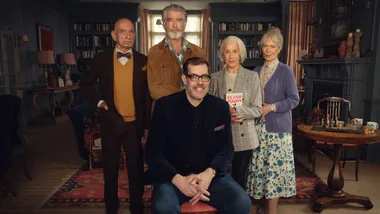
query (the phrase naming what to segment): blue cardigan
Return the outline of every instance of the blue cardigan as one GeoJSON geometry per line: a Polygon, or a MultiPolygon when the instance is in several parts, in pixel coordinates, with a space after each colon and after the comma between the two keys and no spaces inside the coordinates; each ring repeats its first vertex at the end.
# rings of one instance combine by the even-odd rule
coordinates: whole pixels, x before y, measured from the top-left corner
{"type": "MultiPolygon", "coordinates": [[[[264,89],[264,103],[269,104],[275,104],[276,108],[276,112],[271,112],[265,116],[265,127],[268,132],[273,132],[277,133],[282,132],[292,133],[292,114],[291,110],[296,107],[299,103],[299,96],[294,74],[291,68],[287,65],[280,62],[276,70],[273,75],[268,81],[264,89]]],[[[253,70],[260,75],[260,71],[262,66],[258,66],[253,70]]]]}

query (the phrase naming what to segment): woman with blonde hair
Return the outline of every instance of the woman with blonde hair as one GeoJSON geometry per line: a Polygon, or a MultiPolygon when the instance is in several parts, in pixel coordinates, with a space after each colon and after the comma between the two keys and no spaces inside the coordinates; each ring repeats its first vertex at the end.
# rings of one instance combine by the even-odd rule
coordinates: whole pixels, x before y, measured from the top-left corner
{"type": "Polygon", "coordinates": [[[253,150],[252,158],[249,168],[247,187],[247,191],[250,196],[255,199],[260,199],[264,197],[267,201],[266,208],[268,214],[276,214],[278,201],[280,197],[290,197],[296,194],[296,186],[294,160],[292,141],[292,115],[291,110],[297,106],[299,102],[299,97],[293,70],[287,65],[279,62],[278,56],[283,46],[283,37],[279,28],[270,28],[263,36],[260,43],[262,49],[262,53],[265,60],[264,65],[253,69],[259,74],[260,80],[260,85],[263,99],[262,114],[256,125],[260,143],[260,146],[253,150]]]}
{"type": "Polygon", "coordinates": [[[225,100],[230,97],[230,108],[232,128],[233,140],[235,151],[232,163],[232,176],[245,190],[248,169],[248,165],[252,155],[252,150],[258,146],[258,139],[255,127],[255,119],[261,117],[261,94],[258,74],[242,67],[241,65],[247,57],[245,44],[238,37],[230,36],[223,40],[219,52],[219,58],[226,65],[222,70],[212,74],[209,93],[225,100]],[[236,101],[231,101],[233,98],[236,101]]]}

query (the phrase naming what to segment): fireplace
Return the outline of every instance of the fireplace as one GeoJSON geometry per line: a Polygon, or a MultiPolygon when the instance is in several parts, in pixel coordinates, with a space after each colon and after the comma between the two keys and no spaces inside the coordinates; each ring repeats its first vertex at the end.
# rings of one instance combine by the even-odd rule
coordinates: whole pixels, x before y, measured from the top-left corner
{"type": "MultiPolygon", "coordinates": [[[[350,115],[353,117],[363,118],[364,122],[369,121],[371,116],[370,113],[370,106],[366,104],[366,100],[371,99],[369,91],[372,91],[372,86],[369,73],[370,58],[352,58],[348,59],[345,58],[341,59],[322,59],[302,60],[296,61],[303,66],[305,75],[304,84],[305,91],[304,98],[304,111],[303,115],[305,119],[317,105],[318,100],[324,97],[331,96],[341,97],[350,101],[351,103],[351,108],[350,115]]],[[[362,153],[362,158],[366,160],[366,148],[363,148],[362,153]]],[[[354,153],[348,152],[348,158],[350,159],[355,157],[354,153]]],[[[344,115],[348,115],[348,111],[345,111],[344,115]]]]}
{"type": "Polygon", "coordinates": [[[317,105],[318,100],[328,97],[342,97],[343,93],[342,88],[343,90],[343,84],[339,83],[329,83],[316,81],[316,82],[313,83],[312,94],[312,107],[317,105]]]}
{"type": "Polygon", "coordinates": [[[366,114],[366,108],[365,101],[367,98],[368,91],[372,89],[369,83],[367,72],[370,60],[367,58],[356,58],[348,59],[342,58],[344,59],[324,59],[302,60],[296,61],[303,66],[305,75],[304,88],[305,86],[304,111],[304,116],[308,115],[317,104],[317,101],[323,96],[334,96],[341,97],[350,101],[351,103],[351,116],[362,118],[366,121],[369,120],[369,115],[366,114]]]}

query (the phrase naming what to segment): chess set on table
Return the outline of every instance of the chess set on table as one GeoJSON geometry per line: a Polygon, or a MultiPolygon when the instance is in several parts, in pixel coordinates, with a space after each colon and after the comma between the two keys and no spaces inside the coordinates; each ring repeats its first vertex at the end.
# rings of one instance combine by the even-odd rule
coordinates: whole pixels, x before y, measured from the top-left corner
{"type": "Polygon", "coordinates": [[[321,131],[340,132],[344,133],[361,134],[368,134],[375,133],[378,128],[378,123],[374,122],[367,122],[367,125],[363,126],[363,119],[359,118],[353,118],[348,124],[344,121],[339,121],[337,117],[335,120],[331,120],[323,118],[322,117],[321,121],[317,120],[312,123],[312,130],[321,131]]]}

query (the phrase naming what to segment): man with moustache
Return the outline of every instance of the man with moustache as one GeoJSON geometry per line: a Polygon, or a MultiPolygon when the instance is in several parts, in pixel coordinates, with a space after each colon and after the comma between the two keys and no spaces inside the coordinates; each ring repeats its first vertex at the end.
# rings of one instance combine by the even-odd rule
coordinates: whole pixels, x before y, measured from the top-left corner
{"type": "Polygon", "coordinates": [[[176,4],[171,4],[163,9],[162,16],[163,26],[167,36],[159,43],[151,48],[148,54],[148,83],[150,94],[154,101],[156,101],[160,98],[180,91],[183,86],[181,83],[182,66],[184,61],[192,57],[206,57],[204,50],[197,46],[187,41],[183,36],[187,20],[187,13],[184,7],[176,4]]]}
{"type": "Polygon", "coordinates": [[[251,200],[243,189],[232,178],[227,172],[229,166],[232,160],[234,149],[232,142],[232,137],[229,106],[226,101],[208,94],[211,76],[208,71],[208,62],[201,58],[196,57],[187,59],[184,63],[181,78],[185,86],[183,91],[159,99],[156,103],[146,147],[146,158],[154,185],[152,197],[152,214],[171,214],[180,213],[180,205],[189,200],[194,204],[201,200],[217,209],[218,213],[231,214],[248,214],[250,210],[251,200]]]}
{"type": "Polygon", "coordinates": [[[102,143],[103,164],[104,172],[104,195],[107,214],[116,214],[119,208],[118,191],[118,177],[121,145],[123,145],[127,158],[127,164],[129,184],[130,202],[130,210],[132,214],[142,214],[144,209],[142,202],[142,198],[144,190],[143,177],[143,161],[142,148],[145,144],[151,115],[151,100],[148,89],[146,69],[147,57],[132,49],[135,39],[135,33],[134,24],[129,20],[124,18],[116,21],[111,35],[116,44],[115,50],[107,50],[96,55],[92,62],[90,70],[86,72],[80,84],[84,91],[89,101],[96,104],[100,110],[100,128],[102,143]],[[93,84],[99,79],[100,95],[96,93],[93,84]]]}

